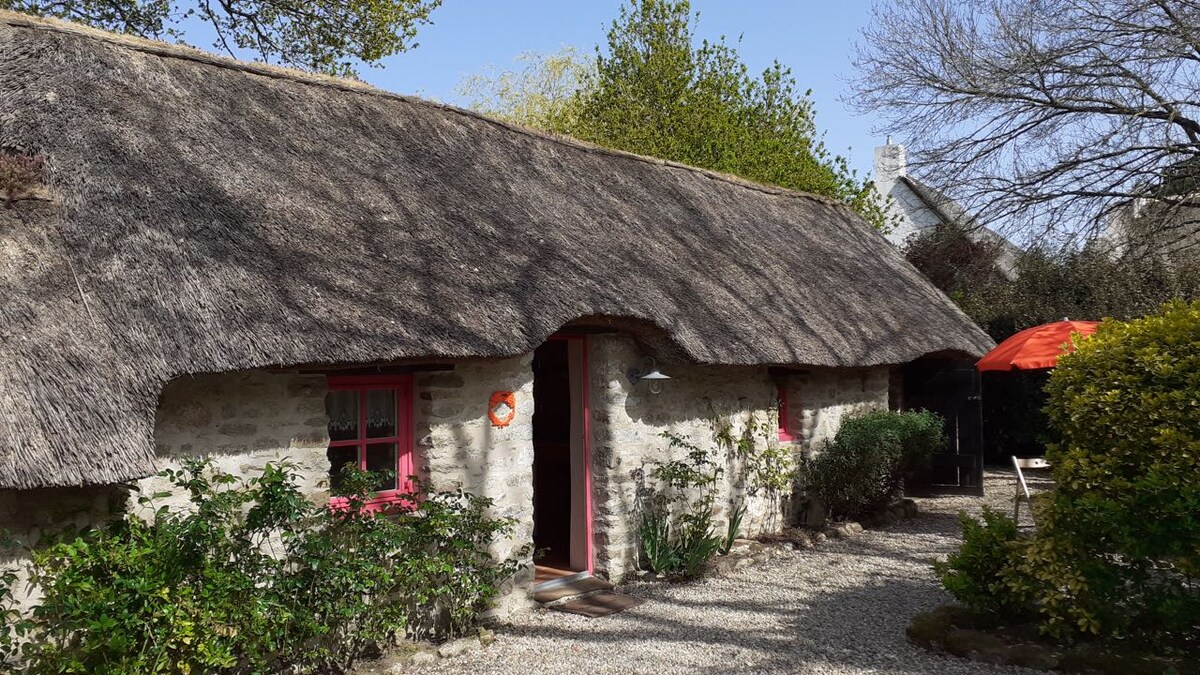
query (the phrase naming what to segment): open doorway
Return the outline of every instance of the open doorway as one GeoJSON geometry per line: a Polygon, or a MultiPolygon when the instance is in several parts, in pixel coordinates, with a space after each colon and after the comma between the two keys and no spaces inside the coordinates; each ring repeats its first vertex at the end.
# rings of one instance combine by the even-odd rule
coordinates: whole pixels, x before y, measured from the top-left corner
{"type": "Polygon", "coordinates": [[[910,410],[927,409],[941,416],[945,422],[946,441],[942,451],[935,453],[927,470],[906,482],[905,491],[918,496],[945,494],[983,495],[983,449],[980,396],[980,375],[972,361],[926,357],[907,364],[902,372],[903,407],[910,410]]]}
{"type": "Polygon", "coordinates": [[[591,570],[589,474],[587,464],[586,429],[587,421],[585,341],[583,337],[554,337],[535,350],[533,362],[534,388],[533,442],[534,448],[533,478],[534,482],[534,546],[543,555],[537,561],[535,582],[544,582],[591,570]]]}

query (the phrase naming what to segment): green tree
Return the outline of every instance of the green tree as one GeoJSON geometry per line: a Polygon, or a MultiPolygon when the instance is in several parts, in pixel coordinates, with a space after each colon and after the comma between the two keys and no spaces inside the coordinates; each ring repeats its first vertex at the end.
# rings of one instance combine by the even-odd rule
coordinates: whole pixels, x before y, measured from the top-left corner
{"type": "Polygon", "coordinates": [[[103,29],[151,38],[184,38],[182,23],[196,18],[212,26],[216,36],[213,47],[233,55],[236,49],[252,50],[265,60],[314,71],[340,75],[353,75],[356,61],[373,64],[390,55],[412,48],[418,26],[428,22],[430,13],[440,5],[442,0],[355,0],[349,3],[332,0],[167,0],[0,0],[0,8],[75,21],[103,29]]]}
{"type": "Polygon", "coordinates": [[[544,130],[559,131],[575,127],[574,115],[578,107],[575,95],[593,74],[595,63],[572,46],[564,46],[559,52],[551,54],[528,52],[522,54],[516,59],[520,69],[507,71],[492,69],[485,73],[468,76],[457,84],[456,93],[465,99],[468,107],[494,117],[544,130]]]}
{"type": "Polygon", "coordinates": [[[1188,250],[1158,255],[1143,255],[1133,252],[1118,255],[1098,240],[1083,246],[1058,249],[1034,247],[1017,256],[1014,278],[1009,279],[997,273],[997,248],[974,241],[963,227],[947,223],[913,236],[905,246],[905,257],[998,342],[1025,328],[1062,319],[1097,320],[1108,317],[1124,320],[1136,319],[1156,311],[1164,303],[1174,299],[1192,300],[1200,297],[1200,258],[1188,250]]]}
{"type": "Polygon", "coordinates": [[[608,31],[606,50],[598,46],[592,59],[581,59],[572,50],[550,57],[527,59],[524,72],[468,79],[460,89],[476,108],[517,121],[605,146],[741,176],[747,179],[831,197],[846,202],[878,228],[888,224],[883,203],[868,181],[859,179],[844,157],[832,155],[823,144],[814,122],[814,108],[808,92],[800,93],[791,71],[777,62],[755,78],[741,59],[735,44],[695,40],[696,15],[687,0],[630,0],[608,31]]]}

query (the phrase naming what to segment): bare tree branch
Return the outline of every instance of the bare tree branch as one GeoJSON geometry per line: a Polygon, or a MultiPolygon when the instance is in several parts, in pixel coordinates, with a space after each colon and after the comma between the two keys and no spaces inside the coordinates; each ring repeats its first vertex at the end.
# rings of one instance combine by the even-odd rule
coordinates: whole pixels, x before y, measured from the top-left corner
{"type": "Polygon", "coordinates": [[[1093,237],[1117,220],[1137,211],[1139,236],[1200,243],[1195,213],[1200,197],[1200,0],[897,0],[878,7],[857,51],[859,74],[852,103],[885,119],[881,130],[905,139],[914,149],[913,171],[938,188],[957,197],[986,221],[1020,239],[1093,237]]]}

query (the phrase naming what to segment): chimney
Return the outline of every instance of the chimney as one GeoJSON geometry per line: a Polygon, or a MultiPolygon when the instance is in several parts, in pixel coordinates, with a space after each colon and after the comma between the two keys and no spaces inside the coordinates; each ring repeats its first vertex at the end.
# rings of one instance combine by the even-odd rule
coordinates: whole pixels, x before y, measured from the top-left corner
{"type": "Polygon", "coordinates": [[[885,145],[876,147],[874,158],[874,182],[878,185],[894,183],[898,177],[906,175],[906,166],[905,149],[903,145],[893,144],[889,135],[885,145]]]}

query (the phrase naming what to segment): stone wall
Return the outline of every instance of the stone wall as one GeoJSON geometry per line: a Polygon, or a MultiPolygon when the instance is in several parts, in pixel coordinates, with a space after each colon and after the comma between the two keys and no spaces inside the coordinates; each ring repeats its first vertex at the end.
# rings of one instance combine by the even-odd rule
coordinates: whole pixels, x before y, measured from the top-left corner
{"type": "MultiPolygon", "coordinates": [[[[160,468],[178,468],[183,456],[209,456],[220,470],[243,476],[255,475],[268,462],[286,459],[294,463],[301,476],[301,488],[313,501],[327,500],[328,462],[325,452],[328,443],[324,402],[326,378],[319,376],[253,371],[229,374],[205,374],[176,379],[163,387],[156,415],[155,438],[160,468]]],[[[139,510],[145,516],[161,505],[180,506],[187,502],[186,495],[174,491],[164,478],[150,477],[135,483],[144,495],[173,491],[170,497],[157,499],[152,506],[141,507],[119,486],[0,491],[0,530],[9,530],[18,548],[0,555],[0,567],[18,569],[17,602],[26,609],[41,596],[26,583],[29,558],[25,549],[41,545],[46,535],[63,531],[67,527],[83,528],[98,525],[128,510],[139,510]]]]}
{"type": "Polygon", "coordinates": [[[871,409],[888,409],[889,399],[890,369],[884,367],[871,369],[817,369],[795,372],[787,377],[786,383],[788,395],[789,413],[787,423],[788,430],[803,450],[817,453],[823,444],[835,435],[845,416],[871,409]]]}
{"type": "MultiPolygon", "coordinates": [[[[452,370],[414,374],[413,444],[415,465],[436,490],[462,489],[495,500],[494,515],[517,520],[514,537],[494,545],[492,553],[502,559],[519,552],[532,533],[532,390],[531,357],[459,363],[452,370]],[[518,414],[507,428],[493,428],[487,417],[487,404],[492,391],[513,390],[517,397],[518,414]]],[[[254,371],[183,379],[170,383],[161,396],[156,427],[156,443],[162,466],[177,466],[180,456],[203,454],[211,456],[217,468],[238,475],[254,475],[268,462],[286,459],[296,466],[303,492],[317,504],[328,500],[327,418],[325,412],[325,376],[254,371]]],[[[511,612],[525,601],[523,593],[511,593],[502,600],[500,612],[511,612]]],[[[169,488],[163,479],[148,479],[141,482],[147,492],[169,488]]]]}
{"type": "MultiPolygon", "coordinates": [[[[160,468],[179,468],[181,458],[205,456],[212,460],[214,468],[238,476],[256,476],[266,464],[286,460],[294,465],[299,476],[301,492],[320,504],[328,499],[329,462],[326,453],[328,442],[325,398],[327,391],[325,376],[282,372],[248,371],[228,374],[208,374],[179,378],[167,384],[161,393],[156,415],[155,442],[160,468]]],[[[172,489],[165,478],[151,477],[138,482],[145,495],[172,489]]],[[[176,507],[186,503],[186,494],[177,493],[170,498],[157,501],[176,507]]]]}
{"type": "MultiPolygon", "coordinates": [[[[752,417],[761,430],[754,436],[756,452],[775,440],[777,432],[778,375],[773,378],[766,367],[661,365],[672,378],[664,383],[660,394],[652,394],[645,383],[630,383],[627,370],[643,361],[643,354],[632,338],[613,334],[589,338],[591,390],[593,495],[597,570],[617,579],[637,568],[638,530],[645,503],[660,489],[650,475],[655,463],[677,458],[661,435],[665,429],[707,449],[715,447],[712,419],[719,418],[731,423],[734,436],[741,436],[752,417]]],[[[819,448],[822,442],[832,437],[844,416],[861,410],[888,407],[888,368],[853,370],[820,369],[796,372],[783,378],[788,392],[788,430],[795,439],[790,446],[798,453],[819,448]]],[[[772,499],[752,481],[742,460],[720,455],[725,471],[716,496],[721,528],[731,510],[741,503],[749,509],[742,523],[743,535],[778,529],[787,523],[786,500],[772,499]]]]}
{"type": "MultiPolygon", "coordinates": [[[[532,541],[533,519],[533,379],[530,354],[518,358],[461,363],[451,372],[420,374],[415,379],[416,413],[414,417],[417,464],[436,490],[452,490],[459,488],[495,500],[493,515],[517,520],[513,536],[494,545],[491,553],[500,560],[515,555],[527,562],[531,561],[531,551],[522,551],[532,541]],[[513,391],[516,399],[516,413],[511,423],[503,428],[492,426],[487,414],[489,398],[493,391],[513,391]]],[[[494,613],[502,615],[528,608],[530,602],[522,587],[532,579],[531,567],[511,584],[498,602],[494,613]]]]}
{"type": "MultiPolygon", "coordinates": [[[[645,383],[630,383],[627,372],[642,362],[644,354],[632,337],[596,334],[588,339],[594,549],[596,570],[617,578],[637,568],[638,527],[644,503],[658,488],[649,474],[653,463],[675,458],[661,433],[667,430],[700,445],[714,445],[712,419],[725,419],[739,436],[751,418],[761,427],[754,443],[760,449],[775,437],[778,378],[765,368],[661,364],[670,377],[660,394],[652,394],[645,383]]],[[[414,374],[414,448],[416,465],[437,490],[463,489],[495,500],[494,515],[516,520],[514,536],[495,545],[493,555],[528,557],[533,525],[532,354],[514,358],[456,363],[453,370],[414,374]],[[494,427],[487,416],[488,399],[493,391],[514,391],[517,409],[511,425],[494,427]]],[[[324,376],[284,372],[251,371],[179,378],[165,386],[158,408],[155,437],[161,467],[178,467],[183,456],[209,456],[218,469],[244,476],[257,474],[266,463],[288,459],[300,474],[302,491],[318,504],[328,499],[326,385],[324,376]]],[[[867,408],[887,406],[888,370],[798,370],[784,379],[789,403],[788,429],[795,438],[795,451],[815,449],[834,434],[843,416],[867,408]]],[[[116,487],[0,492],[0,528],[12,530],[19,545],[37,546],[44,533],[65,525],[88,526],[120,512],[124,491],[116,487]]],[[[722,518],[739,503],[749,508],[742,530],[750,534],[784,525],[783,501],[770,499],[749,480],[741,460],[722,456],[725,472],[716,500],[722,518]]],[[[520,611],[530,603],[521,587],[533,576],[530,569],[504,595],[497,613],[520,611]]],[[[170,488],[164,479],[152,477],[138,483],[147,495],[170,488]]],[[[27,558],[9,556],[0,564],[22,566],[27,558]]],[[[164,500],[176,506],[186,502],[182,494],[164,500]]]]}

